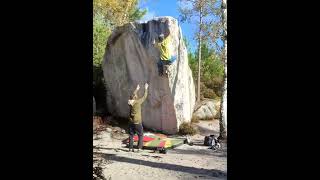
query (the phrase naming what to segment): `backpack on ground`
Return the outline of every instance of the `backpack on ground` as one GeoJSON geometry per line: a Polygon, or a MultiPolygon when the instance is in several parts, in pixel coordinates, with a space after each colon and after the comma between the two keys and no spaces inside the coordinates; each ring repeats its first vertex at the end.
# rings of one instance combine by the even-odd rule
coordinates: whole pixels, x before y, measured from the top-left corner
{"type": "Polygon", "coordinates": [[[213,135],[209,135],[211,136],[205,136],[204,143],[205,146],[212,146],[216,143],[215,138],[215,136],[213,135]]]}
{"type": "Polygon", "coordinates": [[[206,146],[210,146],[209,150],[210,149],[215,150],[222,148],[221,147],[220,143],[219,143],[217,138],[213,135],[209,135],[211,136],[205,136],[204,145],[206,146]]]}

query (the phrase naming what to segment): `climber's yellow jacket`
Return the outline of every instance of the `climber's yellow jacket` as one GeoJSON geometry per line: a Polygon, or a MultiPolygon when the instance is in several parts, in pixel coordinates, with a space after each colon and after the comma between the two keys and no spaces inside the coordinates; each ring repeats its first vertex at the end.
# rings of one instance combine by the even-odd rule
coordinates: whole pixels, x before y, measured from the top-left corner
{"type": "Polygon", "coordinates": [[[158,47],[160,51],[160,56],[161,60],[170,60],[171,58],[170,50],[169,49],[169,45],[171,41],[170,40],[172,39],[168,38],[171,36],[168,36],[168,37],[164,39],[161,43],[158,43],[158,47]]]}

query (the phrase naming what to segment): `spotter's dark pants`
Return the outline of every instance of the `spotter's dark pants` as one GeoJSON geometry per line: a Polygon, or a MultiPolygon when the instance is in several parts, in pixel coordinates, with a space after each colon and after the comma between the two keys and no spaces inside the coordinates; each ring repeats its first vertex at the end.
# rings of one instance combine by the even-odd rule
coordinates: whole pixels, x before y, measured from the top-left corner
{"type": "Polygon", "coordinates": [[[138,135],[139,140],[138,141],[138,149],[142,149],[143,143],[143,127],[141,123],[140,124],[136,124],[130,123],[129,126],[129,148],[132,149],[133,149],[133,137],[136,132],[138,135]]]}

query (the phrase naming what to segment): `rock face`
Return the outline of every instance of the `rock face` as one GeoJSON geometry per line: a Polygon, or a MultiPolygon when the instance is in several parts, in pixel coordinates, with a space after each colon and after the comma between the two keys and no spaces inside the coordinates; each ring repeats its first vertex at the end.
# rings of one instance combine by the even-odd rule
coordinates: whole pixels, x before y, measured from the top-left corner
{"type": "Polygon", "coordinates": [[[198,119],[203,120],[207,120],[215,118],[219,118],[220,101],[212,100],[204,100],[196,109],[195,107],[195,111],[193,115],[198,119]]]}
{"type": "Polygon", "coordinates": [[[145,127],[163,131],[163,132],[171,134],[178,132],[179,125],[183,122],[190,122],[195,102],[195,89],[191,71],[188,64],[187,50],[184,43],[182,34],[179,26],[177,20],[171,17],[159,17],[144,23],[131,23],[118,28],[109,37],[103,63],[104,77],[106,82],[107,96],[107,111],[113,115],[126,118],[129,114],[129,107],[127,103],[129,97],[133,92],[137,85],[140,84],[139,97],[142,97],[144,92],[144,83],[149,82],[149,91],[147,99],[142,106],[142,115],[143,123],[145,127]],[[159,76],[158,71],[157,63],[160,57],[158,49],[152,45],[153,40],[157,38],[159,34],[164,33],[168,29],[170,30],[171,46],[171,51],[172,55],[178,58],[168,69],[169,73],[168,77],[159,76]],[[165,23],[166,19],[170,23],[167,27],[165,23]]]}

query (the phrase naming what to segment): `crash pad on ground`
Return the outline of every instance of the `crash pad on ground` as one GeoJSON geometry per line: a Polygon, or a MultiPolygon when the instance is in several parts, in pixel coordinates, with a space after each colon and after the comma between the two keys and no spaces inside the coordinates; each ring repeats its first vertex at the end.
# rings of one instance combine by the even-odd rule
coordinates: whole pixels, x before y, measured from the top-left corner
{"type": "MultiPolygon", "coordinates": [[[[144,148],[165,148],[163,149],[173,148],[178,146],[184,144],[185,140],[186,139],[174,138],[169,138],[165,135],[161,134],[147,134],[149,135],[144,135],[143,140],[143,144],[144,148]]],[[[138,138],[138,137],[136,134],[133,139],[134,140],[134,144],[137,144],[138,138]]],[[[124,142],[129,143],[129,138],[124,142]]]]}

